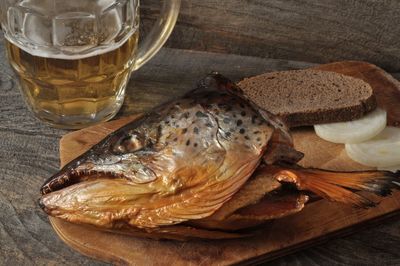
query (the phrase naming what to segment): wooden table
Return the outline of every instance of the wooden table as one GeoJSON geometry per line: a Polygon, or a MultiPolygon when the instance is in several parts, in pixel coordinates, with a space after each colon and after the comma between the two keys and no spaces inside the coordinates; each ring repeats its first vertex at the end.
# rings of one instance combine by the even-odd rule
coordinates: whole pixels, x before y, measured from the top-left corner
{"type": "MultiPolygon", "coordinates": [[[[36,202],[39,196],[39,188],[43,181],[59,168],[58,140],[68,131],[51,128],[35,119],[25,106],[16,84],[16,79],[5,59],[3,41],[0,37],[0,265],[60,264],[65,265],[104,265],[81,255],[67,247],[56,235],[49,224],[47,217],[39,208],[36,202]]],[[[216,70],[235,80],[267,71],[304,68],[313,65],[305,62],[265,59],[251,57],[171,49],[164,48],[151,62],[134,74],[128,87],[127,98],[119,116],[142,112],[163,101],[180,95],[192,88],[195,81],[212,70],[216,70]]],[[[400,219],[397,217],[368,229],[347,237],[335,239],[320,245],[268,263],[265,265],[366,265],[400,265],[400,219]]]]}

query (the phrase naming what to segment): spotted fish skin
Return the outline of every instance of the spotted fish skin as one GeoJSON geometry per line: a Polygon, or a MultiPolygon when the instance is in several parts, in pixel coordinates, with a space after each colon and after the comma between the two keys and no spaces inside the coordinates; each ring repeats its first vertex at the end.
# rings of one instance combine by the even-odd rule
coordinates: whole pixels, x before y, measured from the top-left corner
{"type": "Polygon", "coordinates": [[[124,224],[139,228],[149,228],[180,223],[192,219],[199,219],[210,216],[235,194],[257,168],[275,130],[249,102],[222,87],[209,85],[191,92],[182,98],[158,107],[138,120],[134,121],[111,134],[87,152],[67,165],[43,185],[40,205],[48,214],[78,223],[85,223],[107,228],[115,228],[124,224]]]}

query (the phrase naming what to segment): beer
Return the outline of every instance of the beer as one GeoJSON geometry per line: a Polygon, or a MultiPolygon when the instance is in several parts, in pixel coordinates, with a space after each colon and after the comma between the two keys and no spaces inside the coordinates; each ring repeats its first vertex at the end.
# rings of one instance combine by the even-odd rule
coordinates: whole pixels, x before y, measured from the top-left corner
{"type": "Polygon", "coordinates": [[[69,0],[65,1],[45,0],[0,0],[0,28],[4,33],[9,61],[19,80],[18,84],[28,106],[38,118],[54,126],[74,129],[81,128],[111,119],[119,111],[124,99],[126,86],[132,71],[138,69],[157,53],[170,34],[174,26],[179,12],[180,0],[163,0],[159,19],[138,48],[139,22],[139,0],[69,0]]]}
{"type": "MultiPolygon", "coordinates": [[[[26,101],[38,117],[53,124],[69,124],[69,120],[87,124],[93,121],[98,122],[97,115],[103,122],[116,114],[122,104],[124,97],[124,91],[134,63],[138,40],[138,31],[135,31],[120,47],[113,47],[92,56],[80,58],[70,57],[66,54],[51,57],[47,54],[40,55],[36,52],[35,56],[6,40],[6,45],[10,63],[20,79],[20,86],[26,101]]],[[[75,125],[68,125],[70,129],[75,125]]],[[[76,128],[81,127],[77,123],[76,128]]]]}

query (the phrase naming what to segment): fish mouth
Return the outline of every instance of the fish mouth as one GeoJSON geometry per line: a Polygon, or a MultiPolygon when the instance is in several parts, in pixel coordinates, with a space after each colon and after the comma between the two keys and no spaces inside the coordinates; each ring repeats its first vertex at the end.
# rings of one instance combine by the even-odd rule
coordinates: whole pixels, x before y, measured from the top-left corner
{"type": "Polygon", "coordinates": [[[83,182],[88,180],[99,179],[104,179],[125,178],[125,175],[110,171],[103,171],[93,170],[91,164],[81,165],[75,168],[71,168],[63,169],[58,173],[49,178],[42,186],[40,190],[41,194],[44,195],[48,194],[52,192],[57,191],[77,183],[83,182]]]}
{"type": "Polygon", "coordinates": [[[109,171],[101,171],[93,170],[89,168],[82,168],[85,166],[81,165],[77,168],[69,169],[63,169],[58,173],[53,176],[47,181],[43,185],[40,190],[42,195],[38,200],[38,204],[41,209],[49,215],[56,214],[59,212],[57,206],[53,206],[49,205],[49,199],[55,198],[59,198],[61,194],[56,194],[59,192],[64,193],[61,191],[74,185],[90,183],[90,181],[103,180],[112,180],[121,179],[125,180],[129,179],[122,174],[117,173],[109,171]]]}

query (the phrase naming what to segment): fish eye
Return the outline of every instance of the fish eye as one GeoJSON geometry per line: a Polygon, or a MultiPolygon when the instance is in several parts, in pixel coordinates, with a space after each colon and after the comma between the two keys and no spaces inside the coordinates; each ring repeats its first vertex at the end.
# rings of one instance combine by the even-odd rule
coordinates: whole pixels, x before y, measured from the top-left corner
{"type": "Polygon", "coordinates": [[[120,139],[114,146],[112,151],[116,154],[132,153],[143,148],[143,142],[138,138],[136,134],[133,134],[120,139]]]}

